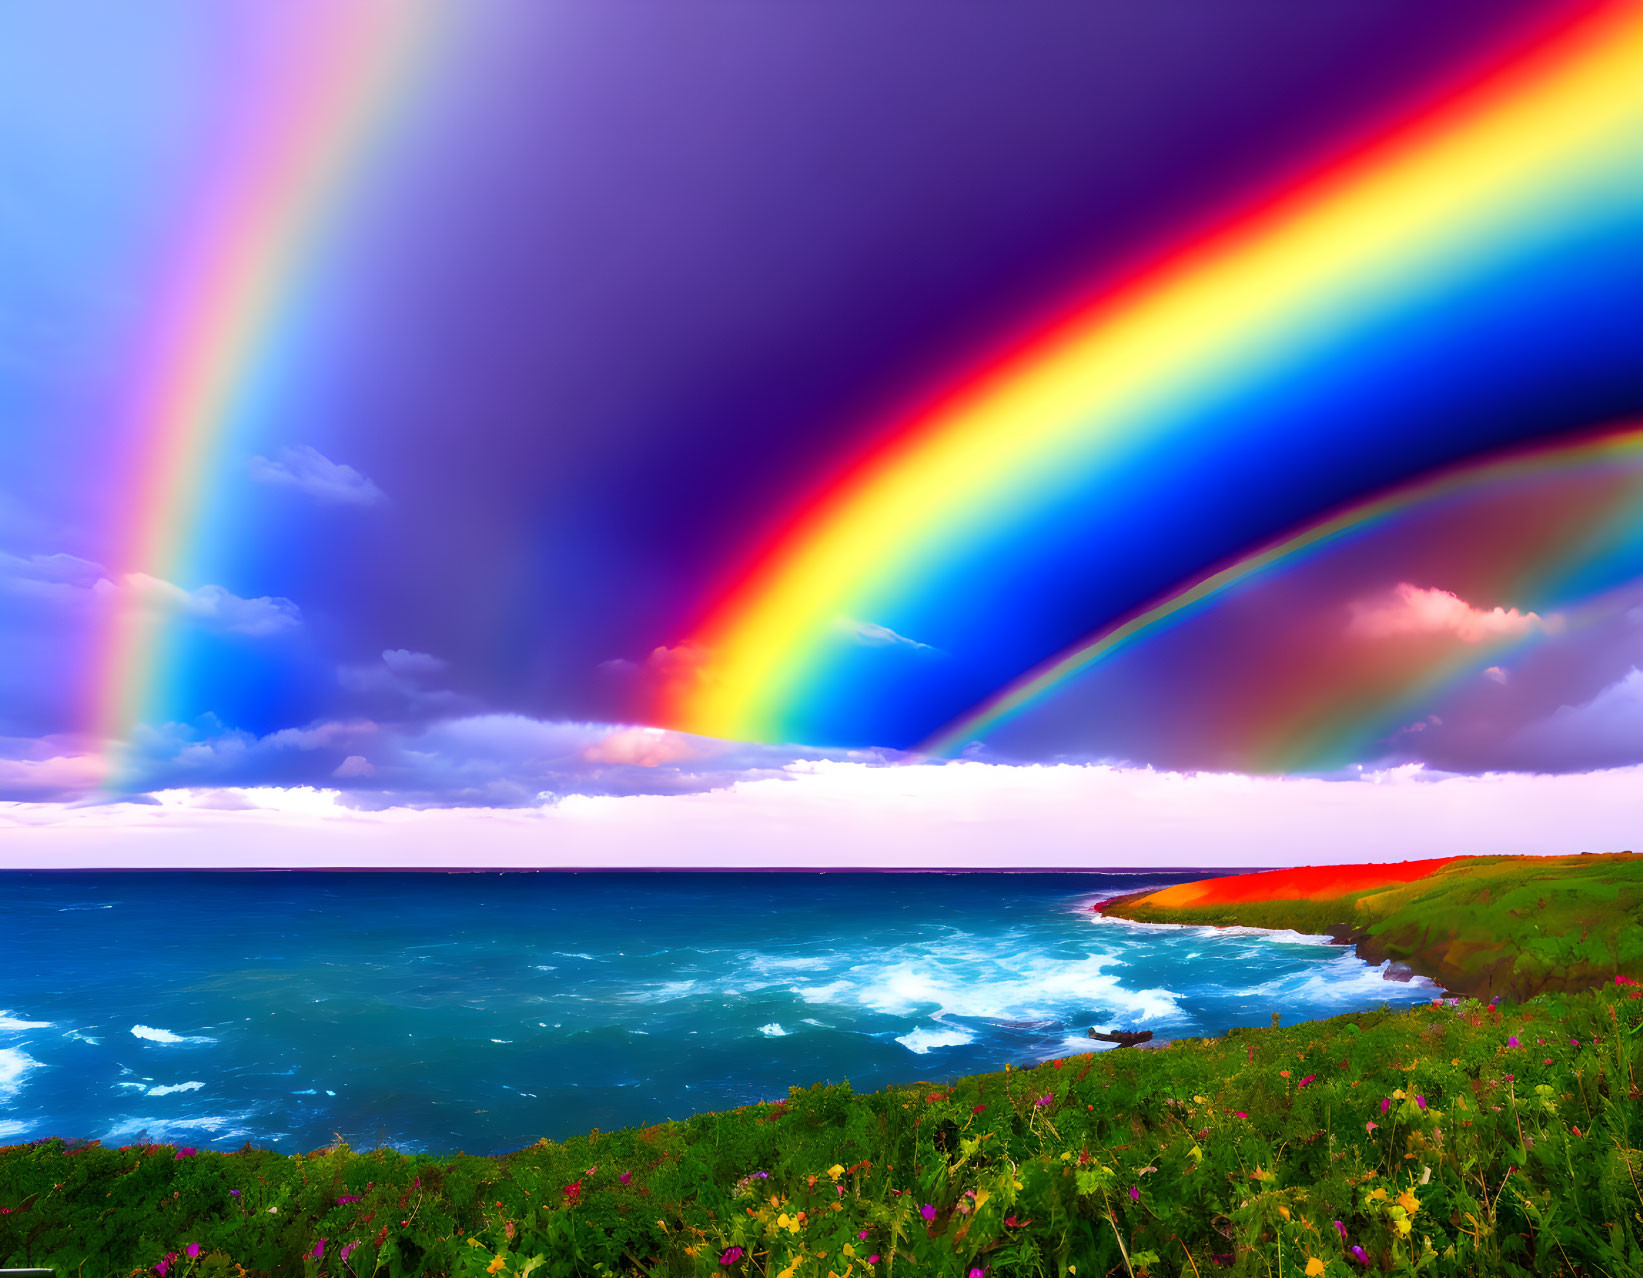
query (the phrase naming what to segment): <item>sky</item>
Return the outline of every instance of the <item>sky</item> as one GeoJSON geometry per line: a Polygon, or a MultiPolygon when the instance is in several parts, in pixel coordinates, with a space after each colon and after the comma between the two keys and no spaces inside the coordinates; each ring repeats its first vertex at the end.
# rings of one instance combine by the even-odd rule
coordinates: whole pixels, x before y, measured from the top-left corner
{"type": "Polygon", "coordinates": [[[268,864],[864,864],[936,865],[1218,864],[1635,847],[1643,802],[1643,228],[1643,17],[1634,4],[1537,0],[968,5],[460,5],[441,0],[144,8],[71,0],[0,13],[0,226],[0,864],[206,864],[242,853],[268,864]],[[1165,818],[1160,791],[1193,798],[1165,818]]]}

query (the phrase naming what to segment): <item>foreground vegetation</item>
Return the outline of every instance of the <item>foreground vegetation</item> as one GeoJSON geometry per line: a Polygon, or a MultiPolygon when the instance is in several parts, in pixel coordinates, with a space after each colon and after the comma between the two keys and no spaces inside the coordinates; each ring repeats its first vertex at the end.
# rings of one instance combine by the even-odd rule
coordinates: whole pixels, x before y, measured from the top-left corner
{"type": "Polygon", "coordinates": [[[1451,861],[1413,882],[1317,899],[1273,899],[1179,908],[1158,905],[1144,893],[1105,904],[1104,912],[1136,921],[1286,928],[1332,936],[1357,944],[1359,955],[1373,962],[1400,961],[1449,989],[1488,998],[1498,995],[1521,999],[1543,991],[1588,989],[1621,973],[1643,969],[1643,855],[1618,854],[1556,857],[1478,857],[1451,861]]]}
{"type": "Polygon", "coordinates": [[[1183,1275],[1630,1275],[1643,1273],[1643,1099],[1643,1006],[1637,987],[1623,980],[1579,995],[1546,995],[1514,1008],[1450,999],[1406,1013],[1380,1012],[1046,1063],[1042,1066],[857,1096],[846,1086],[793,1091],[787,1100],[674,1123],[535,1146],[498,1158],[326,1150],[291,1157],[250,1149],[228,1154],[154,1145],[116,1149],[52,1140],[0,1150],[0,1263],[53,1266],[61,1273],[195,1275],[611,1274],[885,1278],[895,1275],[1183,1275]]]}

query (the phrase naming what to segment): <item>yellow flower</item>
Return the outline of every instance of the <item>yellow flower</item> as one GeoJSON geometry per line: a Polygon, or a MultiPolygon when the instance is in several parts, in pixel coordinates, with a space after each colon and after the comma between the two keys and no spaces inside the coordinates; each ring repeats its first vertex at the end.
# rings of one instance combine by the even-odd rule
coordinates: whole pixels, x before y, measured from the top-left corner
{"type": "Polygon", "coordinates": [[[842,1165],[836,1164],[829,1168],[827,1173],[832,1180],[836,1181],[843,1175],[845,1170],[842,1165]]]}
{"type": "Polygon", "coordinates": [[[1266,1181],[1273,1178],[1273,1174],[1257,1166],[1251,1176],[1258,1181],[1266,1181]]]}
{"type": "Polygon", "coordinates": [[[790,1223],[790,1218],[788,1214],[784,1212],[777,1219],[776,1223],[778,1228],[787,1228],[790,1223]]]}
{"type": "Polygon", "coordinates": [[[841,1250],[841,1254],[847,1257],[854,1257],[856,1254],[852,1244],[846,1243],[841,1250]]]}
{"type": "Polygon", "coordinates": [[[1307,1278],[1316,1278],[1324,1273],[1326,1267],[1324,1262],[1320,1259],[1316,1257],[1310,1257],[1306,1266],[1305,1271],[1307,1278]]]}
{"type": "Polygon", "coordinates": [[[1369,1198],[1373,1201],[1380,1201],[1386,1199],[1386,1191],[1383,1187],[1378,1187],[1369,1193],[1369,1198]]]}
{"type": "Polygon", "coordinates": [[[506,1264],[505,1258],[500,1254],[496,1254],[485,1271],[489,1274],[495,1274],[505,1268],[506,1264]]]}
{"type": "Polygon", "coordinates": [[[1405,1217],[1396,1217],[1393,1222],[1395,1228],[1400,1236],[1406,1237],[1411,1233],[1412,1227],[1411,1222],[1405,1217]]]}
{"type": "Polygon", "coordinates": [[[1394,1090],[1393,1098],[1400,1100],[1405,1098],[1406,1094],[1402,1088],[1394,1090]]]}
{"type": "Polygon", "coordinates": [[[1291,1214],[1290,1209],[1286,1206],[1280,1205],[1278,1208],[1279,1213],[1283,1219],[1287,1221],[1291,1219],[1291,1214]]]}
{"type": "Polygon", "coordinates": [[[981,1209],[990,1198],[990,1192],[984,1189],[976,1191],[974,1199],[974,1205],[977,1210],[981,1209]]]}
{"type": "Polygon", "coordinates": [[[1419,1201],[1410,1190],[1404,1190],[1395,1201],[1411,1216],[1417,1213],[1420,1208],[1419,1201]]]}

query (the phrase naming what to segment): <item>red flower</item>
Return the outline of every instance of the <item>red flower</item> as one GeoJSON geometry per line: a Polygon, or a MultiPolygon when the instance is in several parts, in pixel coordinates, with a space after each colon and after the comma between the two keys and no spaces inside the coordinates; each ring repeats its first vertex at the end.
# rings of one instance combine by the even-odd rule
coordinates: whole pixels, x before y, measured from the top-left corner
{"type": "Polygon", "coordinates": [[[582,1190],[582,1184],[580,1178],[577,1181],[570,1184],[565,1187],[563,1192],[568,1202],[573,1205],[579,1202],[582,1190]]]}
{"type": "Polygon", "coordinates": [[[980,1114],[988,1107],[984,1104],[978,1104],[972,1107],[972,1114],[980,1114]]]}

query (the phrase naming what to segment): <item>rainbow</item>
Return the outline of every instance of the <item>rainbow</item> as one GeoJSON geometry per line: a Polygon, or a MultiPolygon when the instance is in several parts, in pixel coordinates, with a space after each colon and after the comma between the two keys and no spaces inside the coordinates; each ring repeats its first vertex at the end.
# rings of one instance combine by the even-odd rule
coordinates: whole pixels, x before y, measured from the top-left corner
{"type": "MultiPolygon", "coordinates": [[[[1179,624],[1240,586],[1369,533],[1408,512],[1454,497],[1478,494],[1520,480],[1538,481],[1585,472],[1620,479],[1609,506],[1625,525],[1621,538],[1640,521],[1637,503],[1643,492],[1636,473],[1643,464],[1643,427],[1631,426],[1575,439],[1514,450],[1504,456],[1447,469],[1358,504],[1178,588],[1157,603],[1117,623],[1037,667],[932,736],[921,748],[926,754],[952,754],[1049,697],[1069,681],[1167,627],[1179,624]]],[[[1279,767],[1279,751],[1298,760],[1316,761],[1362,745],[1381,725],[1390,724],[1461,671],[1486,666],[1496,660],[1503,645],[1475,647],[1428,671],[1393,704],[1382,704],[1375,714],[1353,714],[1335,730],[1342,738],[1325,743],[1297,732],[1293,723],[1285,723],[1259,766],[1279,767]]],[[[1518,576],[1570,576],[1569,556],[1598,560],[1589,539],[1578,547],[1547,543],[1537,548],[1536,564],[1513,563],[1518,576]]],[[[1601,595],[1586,607],[1601,608],[1601,595]]]]}
{"type": "Polygon", "coordinates": [[[1643,5],[1597,3],[1372,142],[1101,292],[1016,351],[958,382],[804,507],[679,647],[700,659],[664,692],[657,718],[700,734],[816,744],[943,745],[1053,688],[1069,671],[1056,662],[1022,679],[1097,627],[1109,645],[1146,630],[1147,602],[1366,494],[1494,450],[1635,413],[1634,298],[1643,290],[1635,246],[1643,229],[1643,5]],[[902,659],[914,650],[933,655],[915,670],[902,659]],[[1136,613],[1140,632],[1112,625],[1136,613]]]}
{"type": "Polygon", "coordinates": [[[437,9],[425,0],[355,0],[316,8],[304,21],[300,46],[285,58],[271,83],[254,86],[263,114],[225,144],[215,203],[207,198],[204,224],[188,225],[180,238],[170,309],[153,323],[159,346],[148,361],[149,379],[134,395],[128,434],[135,443],[128,503],[118,513],[109,544],[119,548],[113,576],[122,583],[101,647],[89,716],[110,777],[118,773],[120,746],[163,694],[158,675],[164,626],[144,600],[149,579],[178,583],[207,479],[242,407],[241,399],[278,334],[281,318],[319,238],[353,189],[362,154],[400,98],[429,47],[437,9]]]}

